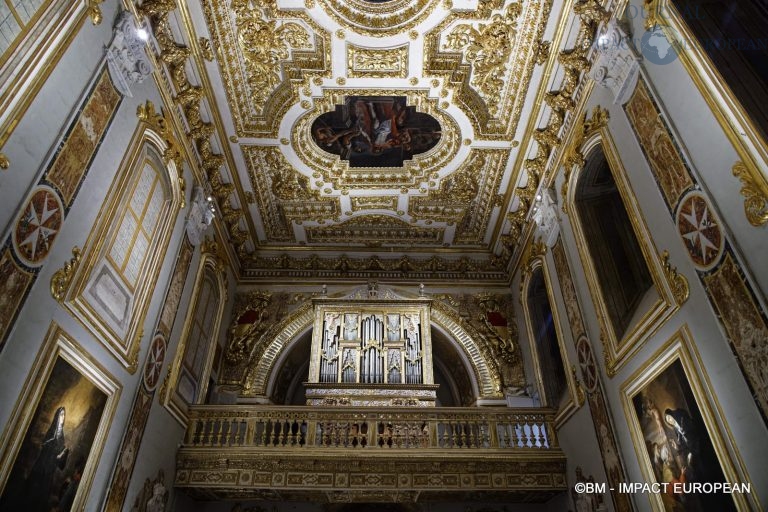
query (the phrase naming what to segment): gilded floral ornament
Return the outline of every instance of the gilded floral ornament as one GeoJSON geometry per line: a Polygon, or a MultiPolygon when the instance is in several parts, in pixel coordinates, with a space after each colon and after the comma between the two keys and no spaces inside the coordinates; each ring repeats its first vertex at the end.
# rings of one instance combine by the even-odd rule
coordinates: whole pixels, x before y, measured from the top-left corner
{"type": "Polygon", "coordinates": [[[313,6],[316,1],[324,11],[338,23],[357,33],[375,37],[384,37],[406,32],[434,11],[436,7],[440,4],[440,0],[392,0],[384,2],[337,0],[313,0],[313,6]]]}
{"type": "Polygon", "coordinates": [[[154,104],[148,100],[145,104],[137,106],[137,117],[142,121],[146,123],[155,131],[162,136],[167,146],[162,157],[166,163],[173,161],[179,174],[183,173],[183,164],[184,160],[175,135],[170,118],[167,113],[164,114],[156,112],[154,104]]]}
{"type": "Polygon", "coordinates": [[[661,19],[660,12],[660,0],[644,0],[643,4],[644,18],[645,19],[644,28],[649,31],[655,28],[659,23],[661,19]]]}
{"type": "Polygon", "coordinates": [[[68,289],[79,264],[81,257],[81,251],[76,245],[72,250],[73,258],[66,262],[64,266],[53,274],[50,285],[50,291],[53,298],[59,303],[63,303],[68,289]]]}
{"type": "Polygon", "coordinates": [[[480,94],[488,106],[489,113],[495,117],[499,112],[499,102],[502,97],[502,89],[509,71],[508,63],[515,44],[518,20],[523,8],[519,3],[510,4],[504,13],[493,15],[489,23],[481,23],[476,26],[469,24],[458,25],[445,39],[444,49],[463,53],[466,60],[472,67],[472,76],[470,83],[480,94]]]}
{"type": "Polygon", "coordinates": [[[571,370],[574,382],[576,387],[577,397],[577,403],[579,407],[583,406],[586,400],[586,393],[583,385],[581,380],[579,379],[577,369],[575,365],[571,365],[571,370]]]}
{"type": "Polygon", "coordinates": [[[215,55],[212,47],[211,42],[208,38],[200,37],[198,40],[200,47],[201,53],[204,59],[210,62],[214,60],[215,55]]]}
{"type": "Polygon", "coordinates": [[[280,73],[282,62],[288,60],[292,49],[311,49],[308,30],[294,22],[278,22],[268,16],[268,10],[254,5],[246,0],[234,0],[231,5],[235,15],[239,47],[245,59],[247,76],[257,105],[263,109],[265,103],[282,81],[280,73]]]}
{"type": "Polygon", "coordinates": [[[670,262],[670,256],[667,250],[662,251],[662,263],[665,274],[678,305],[682,305],[689,298],[689,285],[687,279],[683,275],[678,273],[677,268],[672,266],[670,262]]]}
{"type": "Polygon", "coordinates": [[[742,183],[741,194],[745,197],[744,208],[745,214],[749,222],[754,226],[759,227],[768,224],[768,184],[763,176],[761,176],[757,170],[753,170],[744,163],[739,160],[732,168],[733,175],[739,178],[742,183]]]}
{"type": "Polygon", "coordinates": [[[88,14],[91,19],[93,25],[99,25],[103,19],[103,14],[100,5],[105,0],[88,0],[88,14]]]}

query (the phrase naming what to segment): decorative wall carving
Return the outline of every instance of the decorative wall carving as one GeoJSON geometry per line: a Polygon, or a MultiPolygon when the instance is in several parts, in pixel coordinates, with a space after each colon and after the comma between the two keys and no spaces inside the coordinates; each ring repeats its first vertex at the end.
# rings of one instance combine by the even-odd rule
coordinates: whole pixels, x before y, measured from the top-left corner
{"type": "Polygon", "coordinates": [[[552,4],[547,0],[510,4],[504,7],[504,0],[480,2],[475,11],[454,11],[434,29],[424,35],[425,73],[444,78],[454,92],[454,99],[469,118],[476,133],[490,139],[502,139],[514,136],[522,107],[522,103],[530,83],[532,70],[536,63],[538,45],[552,4]]]}
{"type": "Polygon", "coordinates": [[[768,414],[768,375],[765,370],[768,366],[768,320],[732,252],[730,247],[725,253],[719,266],[707,275],[700,276],[712,303],[725,330],[728,341],[740,364],[743,373],[765,418],[768,414]]]}
{"type": "Polygon", "coordinates": [[[768,186],[762,178],[758,175],[759,171],[753,169],[740,161],[733,166],[732,171],[733,175],[739,178],[743,185],[740,192],[745,198],[744,206],[745,214],[749,222],[754,226],[759,227],[768,224],[768,186]]]}
{"type": "Polygon", "coordinates": [[[619,25],[614,17],[603,27],[597,40],[597,47],[598,55],[590,71],[590,77],[603,87],[610,89],[613,94],[615,104],[625,104],[635,89],[639,75],[640,69],[639,60],[634,51],[632,43],[623,29],[619,25]]]}
{"type": "Polygon", "coordinates": [[[350,44],[347,47],[347,57],[348,77],[353,78],[367,77],[376,78],[406,78],[408,73],[408,45],[399,46],[394,48],[366,48],[350,44]]]}
{"type": "Polygon", "coordinates": [[[145,51],[145,40],[140,37],[137,31],[139,27],[133,14],[128,11],[122,11],[118,17],[115,25],[113,38],[106,50],[106,58],[110,76],[115,87],[122,95],[132,97],[131,86],[142,82],[151,75],[152,65],[145,51]]]}
{"type": "Polygon", "coordinates": [[[193,246],[198,246],[203,242],[205,231],[211,223],[214,217],[215,208],[213,205],[212,200],[207,197],[204,190],[197,186],[193,191],[192,200],[186,222],[186,234],[193,246]]]}
{"type": "Polygon", "coordinates": [[[649,164],[652,172],[661,190],[666,203],[670,211],[674,211],[681,197],[694,183],[687,164],[681,153],[661,112],[655,101],[652,97],[645,82],[640,79],[634,92],[624,108],[649,164]]]}

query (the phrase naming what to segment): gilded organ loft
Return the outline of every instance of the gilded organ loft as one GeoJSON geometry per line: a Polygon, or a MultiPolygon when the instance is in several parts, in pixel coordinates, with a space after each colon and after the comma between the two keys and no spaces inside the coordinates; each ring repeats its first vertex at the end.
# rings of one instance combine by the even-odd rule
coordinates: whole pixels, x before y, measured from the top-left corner
{"type": "Polygon", "coordinates": [[[762,510],[768,500],[768,271],[768,170],[765,8],[761,2],[640,0],[0,0],[0,510],[271,512],[549,512],[762,510]],[[749,493],[625,493],[626,483],[730,482],[751,486],[749,493]],[[605,484],[604,492],[580,492],[590,483],[605,484]]]}

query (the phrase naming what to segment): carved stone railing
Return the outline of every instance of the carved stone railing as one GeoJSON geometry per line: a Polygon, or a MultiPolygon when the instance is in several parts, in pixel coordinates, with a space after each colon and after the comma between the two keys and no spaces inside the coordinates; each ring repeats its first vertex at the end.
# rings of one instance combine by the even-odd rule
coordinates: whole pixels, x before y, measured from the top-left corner
{"type": "Polygon", "coordinates": [[[343,502],[499,500],[530,503],[543,502],[566,490],[566,460],[555,436],[554,411],[547,409],[398,407],[296,407],[236,405],[232,406],[194,406],[190,408],[188,426],[184,442],[177,453],[175,487],[196,499],[343,502]]]}
{"type": "Polygon", "coordinates": [[[440,408],[436,409],[392,408],[374,410],[346,407],[322,408],[270,406],[200,406],[191,408],[184,446],[191,448],[236,448],[291,449],[309,451],[316,449],[358,450],[418,449],[431,452],[435,450],[545,450],[558,448],[554,427],[554,411],[541,409],[477,408],[440,408]]]}

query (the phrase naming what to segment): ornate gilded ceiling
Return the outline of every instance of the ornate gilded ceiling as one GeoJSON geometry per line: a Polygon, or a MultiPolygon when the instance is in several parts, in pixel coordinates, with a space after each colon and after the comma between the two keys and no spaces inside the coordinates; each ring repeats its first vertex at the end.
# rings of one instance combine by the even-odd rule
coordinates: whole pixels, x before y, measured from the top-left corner
{"type": "MultiPolygon", "coordinates": [[[[529,148],[520,145],[530,138],[531,117],[543,115],[534,99],[541,96],[550,39],[557,32],[563,5],[550,0],[200,0],[176,3],[181,14],[170,19],[176,28],[156,37],[162,47],[164,37],[188,41],[207,62],[196,56],[197,70],[171,70],[172,75],[183,74],[189,86],[174,84],[182,101],[191,95],[204,102],[193,114],[208,127],[203,164],[245,277],[303,276],[305,270],[328,270],[321,277],[344,276],[340,270],[414,272],[410,277],[422,279],[441,269],[443,279],[456,270],[503,281],[512,237],[509,213],[519,204],[514,195],[529,148]]],[[[154,5],[168,13],[163,1],[145,0],[144,13],[151,14],[154,5]]]]}

